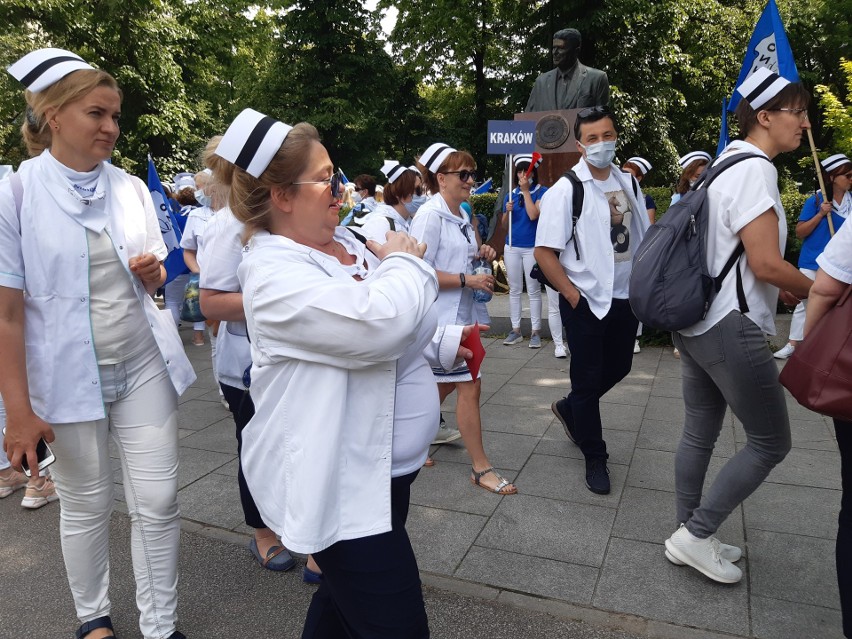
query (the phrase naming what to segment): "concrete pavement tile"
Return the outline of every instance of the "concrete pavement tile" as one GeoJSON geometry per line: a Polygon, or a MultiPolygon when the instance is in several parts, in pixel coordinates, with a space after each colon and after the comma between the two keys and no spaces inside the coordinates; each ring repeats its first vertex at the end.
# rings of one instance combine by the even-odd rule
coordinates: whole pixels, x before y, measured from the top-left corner
{"type": "Polygon", "coordinates": [[[230,454],[235,457],[237,450],[234,421],[231,417],[227,417],[181,440],[179,445],[183,448],[193,448],[230,454]]]}
{"type": "Polygon", "coordinates": [[[749,529],[749,569],[751,576],[751,590],[753,594],[793,602],[840,609],[835,563],[835,540],[749,529]]]}
{"type": "Polygon", "coordinates": [[[244,521],[239,495],[237,482],[230,477],[211,473],[179,491],[178,496],[182,517],[208,525],[228,529],[232,529],[244,521]]]}
{"type": "Polygon", "coordinates": [[[454,576],[460,578],[532,594],[586,605],[590,604],[598,573],[596,568],[517,554],[489,548],[474,546],[468,552],[454,576]]]}
{"type": "Polygon", "coordinates": [[[178,478],[178,489],[183,488],[232,461],[236,459],[236,449],[230,454],[219,452],[212,452],[208,450],[198,450],[186,447],[181,447],[180,452],[178,478]]]}
{"type": "Polygon", "coordinates": [[[412,505],[406,525],[418,565],[420,570],[450,575],[455,571],[481,531],[487,520],[484,516],[435,508],[412,505]]]}
{"type": "Polygon", "coordinates": [[[650,363],[652,364],[638,363],[634,360],[633,367],[628,375],[624,378],[624,382],[632,384],[639,384],[649,386],[653,384],[655,377],[656,364],[650,363]]]}
{"type": "MultiPolygon", "coordinates": [[[[674,493],[645,489],[628,486],[623,490],[612,534],[615,537],[660,544],[676,530],[679,524],[676,514],[674,493]]],[[[725,542],[744,547],[742,508],[738,506],[723,523],[716,535],[725,542]]]]}
{"type": "Polygon", "coordinates": [[[501,392],[507,382],[511,379],[511,375],[505,375],[490,373],[482,376],[481,386],[480,405],[486,402],[497,393],[501,392]]]}
{"type": "MultiPolygon", "coordinates": [[[[486,453],[491,463],[501,468],[519,470],[524,467],[538,442],[538,438],[533,436],[488,431],[483,434],[483,442],[486,453]]],[[[433,456],[434,461],[447,461],[470,466],[470,459],[466,450],[462,446],[452,445],[442,445],[433,456]]]]}
{"type": "Polygon", "coordinates": [[[213,402],[217,402],[221,406],[223,411],[227,414],[231,414],[228,408],[225,408],[221,401],[222,398],[217,388],[214,388],[201,396],[197,399],[213,402]]]}
{"type": "Polygon", "coordinates": [[[841,612],[837,610],[752,595],[751,600],[752,621],[754,636],[759,639],[801,639],[805,637],[817,637],[821,639],[843,639],[841,612]]]}
{"type": "Polygon", "coordinates": [[[178,439],[180,440],[190,435],[195,433],[197,431],[190,429],[183,429],[179,428],[178,431],[178,439]]]}
{"type": "Polygon", "coordinates": [[[749,635],[748,586],[747,577],[735,585],[723,585],[712,581],[691,568],[674,566],[664,558],[664,545],[613,538],[610,543],[592,604],[597,607],[709,630],[726,632],[738,635],[749,635]]]}
{"type": "Polygon", "coordinates": [[[765,482],[744,503],[747,529],[754,529],[832,539],[836,539],[837,529],[837,515],[840,509],[841,491],[826,489],[765,482]]]}
{"type": "Polygon", "coordinates": [[[608,467],[610,471],[611,491],[610,495],[600,495],[590,492],[585,485],[585,462],[582,458],[578,459],[539,454],[533,454],[519,475],[517,481],[518,489],[525,495],[534,495],[546,498],[578,502],[614,508],[618,506],[628,467],[609,462],[608,467]]]}
{"type": "Polygon", "coordinates": [[[233,420],[227,414],[223,414],[223,407],[214,403],[196,399],[194,399],[181,404],[178,416],[178,427],[181,429],[187,429],[197,431],[203,429],[212,424],[220,421],[227,417],[233,424],[233,420]]]}
{"type": "Polygon", "coordinates": [[[769,481],[776,483],[834,489],[840,489],[840,457],[838,451],[827,451],[793,448],[784,460],[772,470],[769,476],[769,481]]]}
{"type": "Polygon", "coordinates": [[[673,349],[664,347],[656,372],[657,377],[681,378],[681,368],[680,359],[673,357],[673,349]]]}
{"type": "Polygon", "coordinates": [[[651,388],[648,384],[638,384],[632,383],[625,379],[618,384],[601,398],[602,402],[631,405],[644,408],[648,402],[651,388]]]}
{"type": "MultiPolygon", "coordinates": [[[[536,447],[535,452],[548,455],[553,455],[578,459],[584,459],[583,455],[579,448],[567,438],[561,423],[554,419],[550,427],[536,447]]],[[[609,456],[609,463],[616,464],[629,465],[632,459],[637,435],[633,432],[608,429],[603,429],[603,437],[606,443],[609,456]]]]}
{"type": "Polygon", "coordinates": [[[655,377],[651,391],[652,396],[676,398],[682,399],[682,379],[670,377],[655,377]]]}
{"type": "Polygon", "coordinates": [[[675,422],[682,421],[685,413],[684,404],[683,400],[679,398],[651,396],[648,400],[644,416],[647,419],[651,419],[661,421],[675,422]]]}
{"type": "MultiPolygon", "coordinates": [[[[823,445],[822,450],[837,450],[836,439],[833,430],[829,425],[822,421],[815,421],[796,419],[790,419],[790,426],[792,441],[794,447],[807,447],[806,444],[818,443],[823,445]]],[[[738,443],[743,443],[747,441],[747,436],[739,420],[735,420],[736,425],[735,430],[736,439],[738,443]]]]}
{"type": "Polygon", "coordinates": [[[215,377],[214,379],[212,368],[210,368],[203,370],[196,368],[195,370],[197,378],[190,388],[201,388],[205,389],[205,392],[215,388],[215,377]]]}
{"type": "MultiPolygon", "coordinates": [[[[675,488],[674,483],[674,468],[675,454],[671,452],[636,449],[631,466],[626,485],[642,488],[673,492],[675,488]]],[[[715,454],[710,461],[705,481],[705,489],[712,482],[719,470],[728,460],[715,454]]]]}
{"type": "Polygon", "coordinates": [[[610,508],[544,498],[522,494],[504,498],[476,541],[477,546],[497,549],[593,567],[601,566],[616,510],[610,508]]]}
{"type": "Polygon", "coordinates": [[[480,413],[483,431],[489,431],[504,432],[525,435],[540,436],[545,433],[555,418],[550,408],[535,408],[515,406],[508,406],[489,403],[481,406],[480,413]]]}
{"type": "Polygon", "coordinates": [[[824,416],[814,412],[802,406],[785,390],[785,395],[787,399],[787,406],[789,418],[792,420],[813,421],[821,421],[825,423],[826,419],[824,416]]]}
{"type": "MultiPolygon", "coordinates": [[[[647,418],[643,420],[636,444],[636,448],[676,452],[683,431],[683,421],[660,421],[647,418]]],[[[716,442],[714,453],[724,457],[729,457],[734,455],[733,430],[729,425],[724,425],[716,442]]]]}
{"type": "Polygon", "coordinates": [[[217,474],[225,475],[236,478],[238,474],[238,467],[239,463],[237,458],[235,456],[234,459],[221,467],[217,468],[212,471],[217,474]]]}
{"type": "Polygon", "coordinates": [[[536,354],[538,349],[532,349],[528,348],[529,340],[529,336],[526,335],[524,341],[518,344],[509,346],[503,345],[501,340],[496,340],[490,347],[486,349],[486,362],[489,358],[500,359],[510,359],[525,363],[531,359],[536,354]]]}
{"type": "Polygon", "coordinates": [[[512,384],[516,384],[546,387],[562,390],[568,387],[568,373],[559,370],[542,368],[534,368],[528,365],[517,372],[510,380],[512,384]]]}
{"type": "Polygon", "coordinates": [[[179,398],[179,405],[181,406],[185,403],[191,400],[196,399],[201,396],[205,394],[210,391],[206,387],[200,386],[191,386],[185,390],[183,394],[179,398]]]}
{"type": "Polygon", "coordinates": [[[618,430],[625,430],[635,432],[639,432],[645,409],[644,407],[613,403],[609,403],[602,400],[600,403],[600,410],[603,427],[618,430]]]}
{"type": "MultiPolygon", "coordinates": [[[[412,504],[482,515],[491,515],[503,498],[514,498],[514,496],[504,497],[475,486],[470,482],[470,464],[443,461],[430,468],[423,468],[412,486],[410,500],[412,504]]],[[[510,481],[514,480],[516,472],[498,468],[498,472],[510,481]]]]}
{"type": "Polygon", "coordinates": [[[526,363],[524,360],[500,358],[489,358],[487,354],[482,365],[482,373],[483,377],[489,374],[509,375],[513,375],[519,371],[526,363]]]}
{"type": "Polygon", "coordinates": [[[570,358],[556,358],[554,354],[554,347],[552,341],[545,340],[542,347],[525,366],[528,368],[544,369],[557,372],[567,379],[570,362],[570,358]]]}
{"type": "Polygon", "coordinates": [[[496,394],[491,397],[487,403],[492,404],[538,408],[549,408],[551,404],[554,400],[559,398],[560,394],[565,392],[552,388],[508,383],[496,394]]]}

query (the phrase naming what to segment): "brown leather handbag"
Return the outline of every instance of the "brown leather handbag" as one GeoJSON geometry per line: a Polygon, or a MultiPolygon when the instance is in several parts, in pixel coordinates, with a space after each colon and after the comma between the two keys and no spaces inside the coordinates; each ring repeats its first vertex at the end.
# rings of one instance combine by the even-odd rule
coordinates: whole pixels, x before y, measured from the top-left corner
{"type": "Polygon", "coordinates": [[[813,328],[805,340],[798,346],[780,374],[780,381],[800,404],[809,409],[830,417],[852,422],[852,283],[841,296],[835,306],[828,311],[813,328]]]}

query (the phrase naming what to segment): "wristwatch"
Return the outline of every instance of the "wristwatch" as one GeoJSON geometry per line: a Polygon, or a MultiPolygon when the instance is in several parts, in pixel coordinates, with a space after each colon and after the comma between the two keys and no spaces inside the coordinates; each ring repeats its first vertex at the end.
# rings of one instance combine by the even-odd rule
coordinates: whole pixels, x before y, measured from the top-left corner
{"type": "Polygon", "coordinates": [[[466,284],[465,275],[464,273],[459,273],[460,284],[460,288],[465,288],[466,284]]]}

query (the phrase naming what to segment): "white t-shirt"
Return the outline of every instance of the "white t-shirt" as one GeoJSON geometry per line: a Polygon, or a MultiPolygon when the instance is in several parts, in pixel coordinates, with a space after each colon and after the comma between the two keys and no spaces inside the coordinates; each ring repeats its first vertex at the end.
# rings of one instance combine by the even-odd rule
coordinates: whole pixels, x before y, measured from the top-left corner
{"type": "Polygon", "coordinates": [[[214,211],[208,207],[197,207],[190,211],[185,225],[180,243],[181,248],[200,251],[204,231],[209,221],[214,216],[214,211]]]}
{"type": "MultiPolygon", "coordinates": [[[[777,219],[779,253],[783,255],[787,236],[787,223],[777,184],[777,171],[772,163],[763,158],[751,158],[743,161],[720,174],[709,187],[708,196],[709,209],[707,255],[712,257],[709,270],[714,277],[720,272],[740,242],[739,232],[767,210],[774,209],[777,219]]],[[[733,310],[740,310],[736,290],[736,268],[741,269],[743,290],[750,310],[745,314],[766,334],[775,335],[776,330],[774,321],[778,295],[777,287],[757,279],[748,264],[747,258],[744,254],[725,279],[705,319],[679,332],[686,336],[701,335],[714,326],[733,310]]],[[[735,153],[749,152],[767,157],[760,149],[749,143],[737,140],[729,145],[722,158],[735,153]]]]}
{"type": "Polygon", "coordinates": [[[846,221],[829,242],[821,255],[817,257],[817,262],[821,269],[834,278],[847,284],[852,283],[852,223],[846,221]]]}
{"type": "Polygon", "coordinates": [[[606,180],[593,180],[594,185],[603,192],[609,206],[610,220],[610,233],[612,242],[614,263],[613,292],[613,299],[629,299],[629,280],[632,267],[632,251],[634,247],[631,241],[630,229],[633,213],[629,200],[625,195],[620,183],[613,176],[612,170],[606,180]]]}

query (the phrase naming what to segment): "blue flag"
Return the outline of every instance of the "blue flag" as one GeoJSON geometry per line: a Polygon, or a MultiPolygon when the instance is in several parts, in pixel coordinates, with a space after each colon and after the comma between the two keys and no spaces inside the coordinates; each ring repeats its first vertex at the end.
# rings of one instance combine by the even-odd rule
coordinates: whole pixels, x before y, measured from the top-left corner
{"type": "Polygon", "coordinates": [[[147,183],[155,208],[164,242],[169,253],[164,263],[167,272],[166,283],[170,282],[176,277],[188,271],[183,258],[183,252],[180,246],[181,232],[173,211],[169,203],[152,159],[149,153],[148,158],[148,172],[147,183]]]}
{"type": "Polygon", "coordinates": [[[757,68],[764,66],[791,82],[799,82],[799,77],[791,48],[785,32],[775,0],[769,0],[756,25],[748,46],[742,67],[733,92],[727,107],[729,112],[734,112],[742,97],[735,91],[757,68]]]}
{"type": "Polygon", "coordinates": [[[716,153],[716,157],[722,154],[729,143],[729,136],[727,114],[727,100],[723,97],[722,104],[721,124],[719,140],[717,146],[716,153]]]}
{"type": "Polygon", "coordinates": [[[345,175],[342,169],[338,169],[342,179],[344,185],[350,183],[350,181],[345,175]]]}
{"type": "Polygon", "coordinates": [[[487,179],[482,185],[473,190],[473,194],[481,194],[488,193],[492,187],[492,182],[493,184],[492,178],[487,179]]]}

